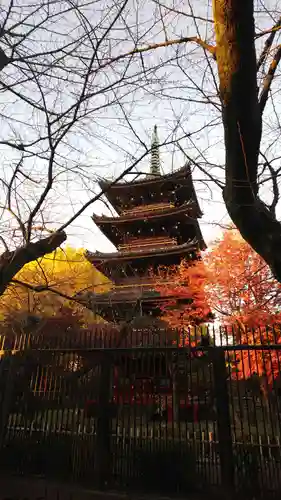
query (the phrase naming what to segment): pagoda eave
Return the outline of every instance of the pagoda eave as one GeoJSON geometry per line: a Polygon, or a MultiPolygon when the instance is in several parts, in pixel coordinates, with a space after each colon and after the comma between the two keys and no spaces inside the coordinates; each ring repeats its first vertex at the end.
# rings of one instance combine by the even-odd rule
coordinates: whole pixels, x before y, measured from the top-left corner
{"type": "Polygon", "coordinates": [[[79,299],[85,303],[89,309],[99,315],[107,321],[126,320],[126,318],[135,318],[135,310],[141,305],[143,312],[148,311],[158,311],[158,315],[161,310],[161,306],[166,303],[177,302],[179,298],[171,294],[161,295],[161,292],[153,289],[151,283],[146,286],[143,285],[139,286],[133,285],[124,287],[118,286],[111,291],[106,293],[100,294],[89,292],[82,295],[79,293],[79,299]]]}
{"type": "Polygon", "coordinates": [[[185,243],[181,245],[177,245],[169,247],[165,247],[148,250],[137,251],[133,252],[127,251],[107,253],[96,252],[94,253],[88,251],[84,254],[88,261],[94,265],[121,262],[143,259],[145,258],[148,259],[164,255],[179,255],[184,256],[185,253],[187,253],[198,250],[200,246],[197,240],[193,239],[192,241],[185,243]]]}
{"type": "Polygon", "coordinates": [[[129,224],[125,223],[117,227],[117,224],[99,224],[98,226],[100,230],[114,245],[114,246],[119,248],[124,241],[124,235],[132,235],[131,237],[151,238],[153,233],[169,237],[176,238],[179,245],[183,244],[195,238],[199,241],[199,247],[201,250],[205,249],[205,245],[201,231],[197,220],[186,216],[182,213],[163,221],[154,218],[154,224],[146,222],[143,219],[138,221],[133,221],[129,224]]]}
{"type": "Polygon", "coordinates": [[[151,289],[151,285],[145,290],[145,286],[137,287],[132,285],[123,289],[122,285],[121,287],[117,287],[111,291],[107,293],[100,294],[92,293],[88,293],[83,296],[79,296],[80,300],[87,302],[90,306],[95,307],[102,307],[106,306],[111,307],[115,304],[132,304],[138,301],[145,303],[151,302],[164,303],[168,301],[178,300],[178,297],[174,296],[161,296],[160,292],[151,289]]]}
{"type": "MultiPolygon", "coordinates": [[[[104,179],[99,181],[99,185],[103,191],[110,189],[113,192],[127,190],[129,186],[130,189],[139,188],[143,186],[147,187],[154,184],[161,183],[170,182],[174,180],[177,181],[181,179],[189,179],[191,174],[191,170],[189,165],[186,165],[171,173],[163,175],[150,175],[140,179],[138,178],[132,181],[117,182],[113,184],[109,181],[104,179]]],[[[138,175],[136,172],[136,178],[138,175]]]]}
{"type": "Polygon", "coordinates": [[[176,171],[165,175],[151,174],[138,178],[141,174],[136,174],[136,178],[131,181],[114,182],[104,179],[99,182],[99,186],[111,205],[113,206],[118,214],[122,213],[124,208],[140,205],[143,200],[152,201],[152,197],[155,201],[159,201],[163,198],[163,193],[180,193],[181,204],[192,198],[194,202],[195,210],[199,217],[202,215],[194,188],[190,165],[187,164],[176,171]]]}
{"type": "Polygon", "coordinates": [[[167,208],[162,209],[158,209],[147,211],[141,210],[141,206],[138,210],[116,217],[101,215],[102,216],[93,214],[92,219],[98,226],[106,224],[112,224],[121,225],[124,223],[134,223],[137,221],[142,221],[146,220],[153,221],[153,220],[165,217],[172,217],[178,215],[184,215],[189,218],[191,222],[196,220],[199,216],[192,213],[192,208],[194,205],[194,203],[190,201],[178,207],[171,206],[167,208]]]}

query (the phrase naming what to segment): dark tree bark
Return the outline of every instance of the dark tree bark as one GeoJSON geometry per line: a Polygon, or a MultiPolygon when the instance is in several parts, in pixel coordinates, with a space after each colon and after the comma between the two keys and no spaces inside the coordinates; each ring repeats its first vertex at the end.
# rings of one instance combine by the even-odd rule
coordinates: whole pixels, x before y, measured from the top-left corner
{"type": "Polygon", "coordinates": [[[220,86],[221,99],[223,107],[223,120],[226,155],[225,176],[226,181],[223,196],[228,213],[243,237],[265,260],[270,267],[277,280],[281,283],[281,225],[258,196],[258,160],[262,129],[262,113],[264,104],[259,102],[257,84],[257,66],[255,44],[253,5],[253,0],[247,0],[243,2],[236,0],[213,0],[213,8],[217,46],[216,53],[220,86]]]}
{"type": "Polygon", "coordinates": [[[0,71],[6,67],[10,61],[10,60],[6,55],[4,51],[0,48],[0,71]]]}
{"type": "Polygon", "coordinates": [[[2,295],[11,281],[17,273],[24,265],[41,257],[53,251],[57,248],[66,240],[66,235],[64,231],[54,233],[47,237],[36,242],[31,242],[13,251],[5,251],[0,257],[0,296],[2,295]]]}

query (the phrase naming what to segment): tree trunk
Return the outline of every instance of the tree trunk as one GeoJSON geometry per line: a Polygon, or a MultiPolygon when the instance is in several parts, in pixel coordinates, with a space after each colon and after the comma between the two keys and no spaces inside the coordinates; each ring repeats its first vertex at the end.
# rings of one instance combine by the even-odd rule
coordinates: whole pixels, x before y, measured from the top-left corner
{"type": "Polygon", "coordinates": [[[258,99],[256,69],[257,65],[254,38],[253,0],[249,0],[245,2],[234,0],[213,0],[213,8],[217,46],[216,53],[220,86],[226,155],[226,180],[223,195],[226,207],[231,218],[243,237],[267,262],[276,278],[281,282],[281,225],[258,196],[258,160],[262,129],[262,114],[258,99]]]}
{"type": "Polygon", "coordinates": [[[54,233],[47,237],[36,242],[30,242],[14,251],[5,251],[0,257],[0,296],[4,293],[11,281],[15,276],[24,266],[24,265],[37,259],[55,250],[66,240],[66,235],[64,231],[54,233]]]}

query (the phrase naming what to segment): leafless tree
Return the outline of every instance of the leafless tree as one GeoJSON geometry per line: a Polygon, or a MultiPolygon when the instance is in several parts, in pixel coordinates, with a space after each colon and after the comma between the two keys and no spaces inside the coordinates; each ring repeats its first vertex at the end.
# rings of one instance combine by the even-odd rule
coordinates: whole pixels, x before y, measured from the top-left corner
{"type": "MultiPolygon", "coordinates": [[[[102,135],[101,120],[107,121],[109,110],[119,109],[129,128],[134,131],[123,105],[128,101],[132,107],[142,88],[154,76],[156,64],[145,70],[146,82],[140,81],[144,70],[140,55],[163,44],[138,46],[153,34],[154,20],[146,27],[146,21],[138,21],[138,7],[126,0],[118,1],[82,0],[39,0],[34,2],[10,0],[2,3],[0,13],[1,18],[0,37],[0,86],[1,90],[0,109],[2,126],[0,134],[1,158],[1,206],[0,222],[2,254],[0,258],[0,294],[2,294],[17,272],[27,263],[57,248],[66,238],[65,230],[91,204],[100,197],[102,193],[96,193],[94,184],[98,174],[85,159],[87,146],[91,141],[93,148],[101,146],[96,137],[102,135]],[[74,196],[66,198],[65,194],[71,183],[83,184],[88,187],[87,199],[77,207],[74,196]]],[[[132,170],[150,150],[135,132],[137,141],[136,154],[132,154],[129,150],[123,152],[127,164],[116,177],[115,181],[132,170]]]]}
{"type": "MultiPolygon", "coordinates": [[[[271,112],[276,113],[277,98],[274,103],[277,82],[280,77],[277,70],[281,55],[279,32],[281,25],[280,11],[271,12],[271,21],[264,45],[257,58],[255,41],[260,35],[256,30],[254,16],[254,1],[249,1],[244,4],[230,0],[222,2],[218,0],[213,2],[216,38],[216,54],[220,84],[220,95],[222,103],[222,112],[226,155],[224,199],[228,211],[233,221],[239,229],[242,235],[270,266],[276,278],[281,282],[281,258],[280,254],[281,236],[281,225],[275,214],[275,209],[279,196],[278,184],[277,180],[280,168],[275,168],[262,152],[262,127],[266,131],[268,124],[268,116],[264,117],[265,107],[271,98],[271,112]],[[266,206],[259,196],[259,177],[261,173],[259,166],[260,157],[264,160],[264,168],[268,168],[273,186],[273,198],[271,206],[266,206]]],[[[271,141],[280,141],[280,128],[278,116],[276,118],[278,130],[276,140],[274,128],[271,141]]],[[[270,10],[270,1],[267,8],[270,10]]]]}
{"type": "Polygon", "coordinates": [[[1,241],[3,252],[0,258],[0,295],[25,263],[38,258],[58,247],[66,238],[66,230],[93,202],[101,197],[95,186],[97,178],[107,166],[110,151],[118,150],[117,162],[123,157],[114,182],[137,167],[150,150],[137,122],[160,103],[161,109],[152,113],[158,120],[166,113],[165,146],[172,144],[193,163],[195,169],[203,179],[206,192],[214,194],[214,184],[222,192],[228,213],[244,237],[271,267],[277,279],[281,280],[281,264],[278,249],[280,229],[276,216],[279,193],[278,145],[280,140],[280,127],[278,113],[279,44],[280,12],[276,3],[259,1],[239,6],[235,0],[192,1],[150,0],[146,2],[127,0],[41,0],[17,2],[5,0],[1,6],[0,54],[1,172],[1,241]],[[85,186],[86,201],[77,204],[73,190],[75,182],[85,186]],[[267,206],[260,198],[258,193],[271,183],[273,196],[267,206]],[[100,163],[102,146],[108,153],[100,163]],[[223,156],[223,131],[226,155],[225,163],[223,156]],[[123,137],[123,141],[114,140],[113,127],[117,138],[123,137]],[[145,111],[139,112],[145,99],[145,111]],[[263,143],[260,138],[263,120],[263,143]]]}
{"type": "Polygon", "coordinates": [[[281,282],[281,226],[278,219],[280,172],[280,121],[279,117],[280,95],[280,75],[281,41],[281,3],[270,0],[251,0],[247,2],[238,2],[234,0],[216,0],[205,2],[191,0],[174,2],[163,0],[154,0],[162,16],[164,37],[169,41],[171,29],[175,38],[181,35],[185,25],[190,39],[197,37],[197,45],[192,52],[176,47],[178,58],[169,63],[175,68],[176,81],[169,80],[157,91],[173,105],[177,99],[184,103],[174,114],[181,132],[187,129],[182,109],[192,106],[193,120],[201,113],[212,115],[214,120],[204,130],[204,142],[195,142],[194,137],[186,139],[185,144],[178,142],[178,147],[194,165],[214,181],[214,170],[217,184],[221,189],[225,206],[230,217],[246,240],[268,263],[276,278],[281,282]],[[197,162],[190,155],[191,145],[193,154],[197,152],[197,162]],[[170,16],[173,15],[172,29],[170,16]]]}

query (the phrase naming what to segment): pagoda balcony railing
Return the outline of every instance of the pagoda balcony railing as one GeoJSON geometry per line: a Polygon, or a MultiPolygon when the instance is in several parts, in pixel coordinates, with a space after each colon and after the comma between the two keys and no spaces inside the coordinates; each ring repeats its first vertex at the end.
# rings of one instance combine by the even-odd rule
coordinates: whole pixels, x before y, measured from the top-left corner
{"type": "Polygon", "coordinates": [[[171,278],[162,278],[158,277],[156,278],[152,276],[132,276],[128,277],[119,278],[116,282],[116,287],[112,288],[111,292],[124,289],[124,290],[129,289],[135,287],[138,289],[156,288],[167,285],[173,282],[171,278]]]}
{"type": "Polygon", "coordinates": [[[126,287],[126,286],[130,287],[134,285],[138,287],[144,285],[151,286],[155,286],[156,282],[155,277],[145,276],[132,276],[128,277],[118,278],[118,287],[121,286],[126,287]]]}
{"type": "Polygon", "coordinates": [[[163,210],[171,208],[175,208],[175,204],[172,202],[160,203],[145,205],[141,205],[125,210],[122,211],[122,215],[130,215],[139,214],[140,212],[145,213],[143,214],[148,213],[156,211],[163,210]]]}
{"type": "Polygon", "coordinates": [[[165,249],[168,247],[174,247],[178,245],[178,242],[176,238],[171,238],[166,236],[162,237],[144,238],[143,239],[137,238],[133,238],[128,241],[123,243],[118,246],[118,250],[124,252],[145,252],[148,250],[160,250],[165,249]]]}
{"type": "Polygon", "coordinates": [[[103,214],[101,215],[93,214],[93,219],[97,224],[104,223],[115,223],[138,220],[145,218],[161,217],[165,215],[174,216],[179,214],[186,213],[191,216],[193,213],[195,205],[194,201],[191,199],[179,205],[173,203],[148,205],[146,206],[139,205],[133,210],[124,211],[118,216],[107,215],[103,214]]]}

